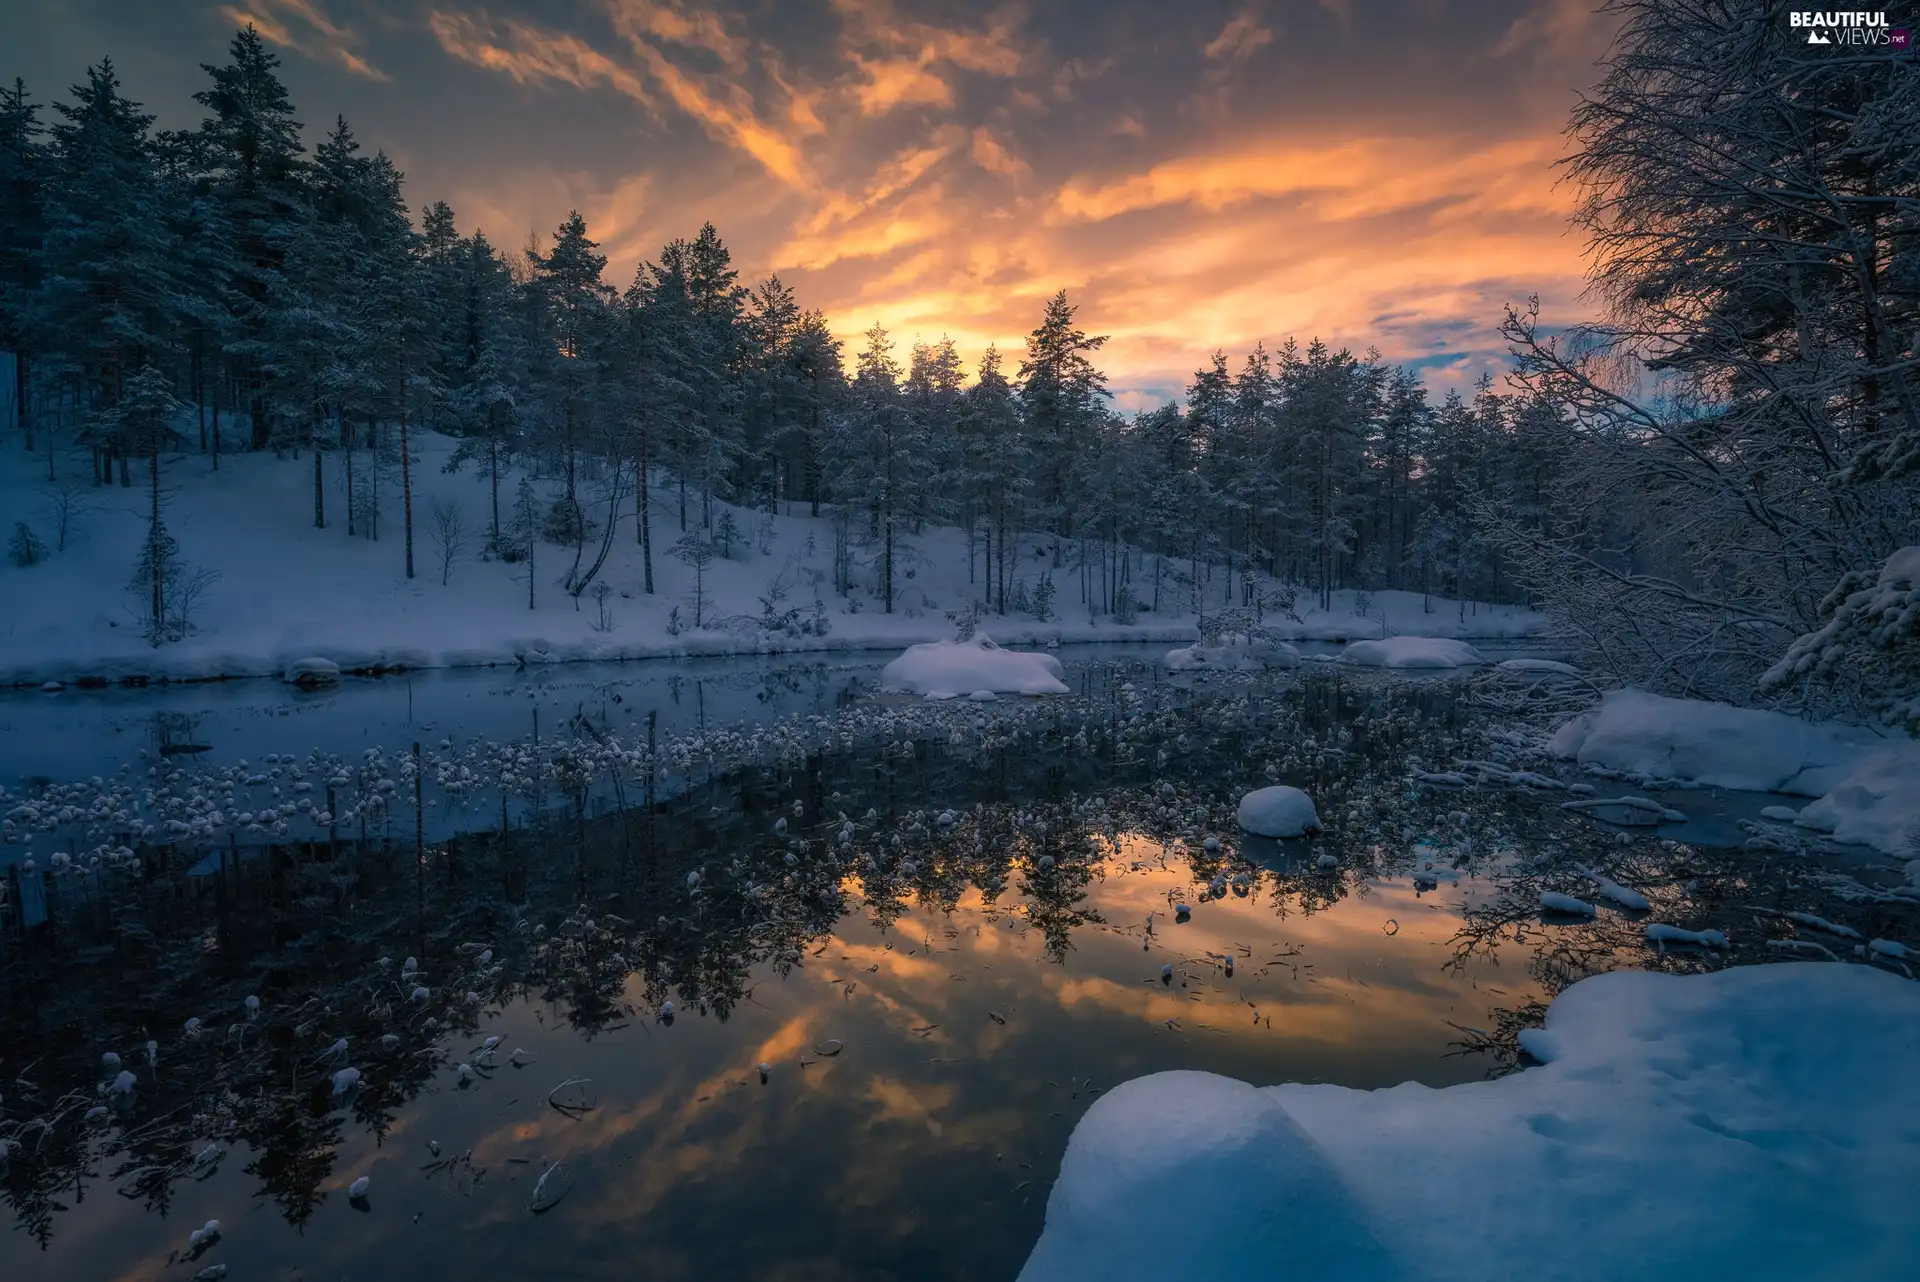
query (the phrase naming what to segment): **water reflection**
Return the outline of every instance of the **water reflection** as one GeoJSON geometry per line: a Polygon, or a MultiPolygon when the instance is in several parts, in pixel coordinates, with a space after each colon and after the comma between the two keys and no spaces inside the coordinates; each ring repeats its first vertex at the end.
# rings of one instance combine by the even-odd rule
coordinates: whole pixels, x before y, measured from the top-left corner
{"type": "MultiPolygon", "coordinates": [[[[222,1240],[193,1264],[230,1263],[235,1277],[509,1275],[680,1278],[731,1270],[779,1278],[1011,1276],[1032,1244],[1068,1132],[1092,1099],[1119,1080],[1169,1067],[1203,1068],[1255,1081],[1449,1084],[1510,1060],[1512,1031],[1567,981],[1622,962],[1692,968],[1725,958],[1648,953],[1629,914],[1569,926],[1540,922],[1537,896],[1590,864],[1645,890],[1663,921],[1726,926],[1756,905],[1808,903],[1797,864],[1615,835],[1511,790],[1439,794],[1408,786],[1410,756],[1433,762],[1485,747],[1447,689],[1325,680],[1165,688],[1137,667],[1077,673],[1077,699],[983,727],[968,708],[814,725],[802,753],[709,758],[678,797],[659,798],[593,722],[511,759],[537,762],[547,802],[428,847],[398,822],[363,839],[261,845],[245,860],[170,849],[56,899],[52,934],[15,947],[1,994],[0,1135],[16,1146],[0,1183],[19,1228],[0,1248],[8,1278],[143,1276],[184,1251],[189,1228],[219,1218],[222,1240]],[[1329,828],[1313,843],[1242,844],[1231,825],[1238,793],[1274,778],[1312,790],[1329,828]],[[557,1162],[569,1173],[565,1199],[536,1217],[532,1186],[557,1162]],[[116,1103],[100,1055],[121,1054],[139,1085],[116,1103]],[[360,1085],[336,1098],[333,1073],[350,1064],[360,1085]],[[346,1196],[359,1177],[370,1181],[363,1213],[346,1196]]],[[[481,817],[521,786],[502,777],[501,792],[466,799],[481,817]]]]}

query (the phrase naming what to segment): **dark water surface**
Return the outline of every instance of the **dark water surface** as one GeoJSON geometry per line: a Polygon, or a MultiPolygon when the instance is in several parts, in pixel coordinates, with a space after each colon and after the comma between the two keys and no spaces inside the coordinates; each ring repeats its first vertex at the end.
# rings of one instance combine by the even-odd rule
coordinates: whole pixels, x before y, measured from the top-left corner
{"type": "MultiPolygon", "coordinates": [[[[35,853],[67,849],[74,863],[47,881],[50,923],[25,932],[14,903],[0,973],[0,1198],[13,1230],[0,1241],[0,1278],[180,1278],[223,1263],[231,1279],[594,1278],[998,1278],[1016,1274],[1036,1236],[1071,1127],[1102,1090],[1147,1071],[1196,1067],[1249,1080],[1448,1085],[1512,1066],[1512,1035],[1565,983],[1623,963],[1687,969],[1769,959],[1792,929],[1751,910],[1807,906],[1871,932],[1909,919],[1912,907],[1824,896],[1799,852],[1707,848],[1617,831],[1559,811],[1560,794],[1496,788],[1436,792],[1408,784],[1411,767],[1500,752],[1454,684],[1316,675],[1171,683],[1151,663],[1105,660],[1072,666],[1073,698],[965,707],[834,693],[777,733],[640,738],[616,715],[550,727],[542,741],[428,743],[417,778],[406,756],[370,765],[323,753],[238,767],[164,757],[133,785],[148,815],[195,815],[195,794],[236,812],[318,780],[337,816],[275,832],[162,831],[120,842],[74,788],[35,853]],[[1574,864],[1598,866],[1647,893],[1656,919],[1735,934],[1732,956],[1647,950],[1639,916],[1604,909],[1595,923],[1541,921],[1539,889],[1584,890],[1574,864]],[[1311,842],[1243,839],[1231,820],[1242,792],[1276,779],[1309,789],[1328,827],[1311,842]],[[212,1218],[221,1236],[188,1258],[188,1233],[212,1218]],[[114,1094],[108,1051],[136,1076],[131,1093],[114,1094]],[[360,1084],[336,1097],[332,1075],[351,1066],[360,1084]]],[[[1146,1213],[1180,1220],[1180,1190],[1146,1213]]]]}

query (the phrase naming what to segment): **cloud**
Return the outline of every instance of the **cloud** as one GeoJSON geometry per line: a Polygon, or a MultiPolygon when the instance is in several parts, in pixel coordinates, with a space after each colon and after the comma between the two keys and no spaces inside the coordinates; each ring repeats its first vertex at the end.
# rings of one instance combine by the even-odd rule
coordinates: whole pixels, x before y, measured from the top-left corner
{"type": "Polygon", "coordinates": [[[1205,45],[1203,51],[1207,59],[1223,62],[1236,62],[1243,61],[1261,47],[1271,43],[1274,38],[1273,31],[1260,25],[1255,9],[1250,8],[1229,21],[1215,38],[1205,45]]]}
{"type": "Polygon", "coordinates": [[[987,171],[1011,177],[1020,177],[1030,172],[1030,166],[1008,151],[984,125],[973,131],[970,154],[975,163],[987,171]]]}
{"type": "Polygon", "coordinates": [[[468,63],[506,75],[522,85],[536,86],[550,81],[585,91],[607,86],[649,107],[654,101],[640,77],[573,35],[545,30],[508,19],[497,29],[484,13],[476,16],[436,10],[429,15],[429,26],[445,52],[468,63]]]}
{"type": "Polygon", "coordinates": [[[1000,79],[1017,76],[1029,60],[1014,38],[1021,16],[1019,9],[1005,8],[989,16],[984,26],[972,29],[942,26],[900,16],[891,0],[832,0],[842,20],[842,52],[853,70],[846,78],[847,86],[864,116],[883,116],[903,107],[948,108],[956,101],[948,75],[956,70],[1000,79]]]}
{"type": "Polygon", "coordinates": [[[247,0],[246,6],[224,5],[218,11],[237,26],[252,25],[266,41],[321,61],[333,61],[354,74],[383,83],[391,77],[368,62],[356,49],[363,43],[357,32],[333,21],[317,0],[247,0]]]}

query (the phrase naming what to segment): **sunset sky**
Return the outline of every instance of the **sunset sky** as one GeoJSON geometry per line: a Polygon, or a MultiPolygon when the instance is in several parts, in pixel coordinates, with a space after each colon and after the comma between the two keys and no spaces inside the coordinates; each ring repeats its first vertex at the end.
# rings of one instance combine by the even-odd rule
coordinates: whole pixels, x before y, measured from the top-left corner
{"type": "Polygon", "coordinates": [[[1048,295],[1066,287],[1088,330],[1113,336],[1102,359],[1124,409],[1174,396],[1211,351],[1313,336],[1421,366],[1442,386],[1501,365],[1496,326],[1504,304],[1539,292],[1551,321],[1580,316],[1581,239],[1566,229],[1567,194],[1553,175],[1568,107],[1596,78],[1608,31],[1588,0],[1075,0],[994,5],[904,0],[740,0],[712,6],[649,0],[20,0],[0,7],[0,72],[42,99],[63,94],[89,61],[111,54],[129,90],[171,127],[192,122],[203,62],[222,62],[232,27],[250,20],[276,47],[311,144],[337,112],[406,171],[412,204],[449,200],[462,225],[516,248],[578,207],[605,248],[618,286],[666,240],[714,221],[749,282],[775,271],[851,340],[877,320],[903,343],[951,334],[971,361],[990,340],[1017,353],[1048,295]]]}

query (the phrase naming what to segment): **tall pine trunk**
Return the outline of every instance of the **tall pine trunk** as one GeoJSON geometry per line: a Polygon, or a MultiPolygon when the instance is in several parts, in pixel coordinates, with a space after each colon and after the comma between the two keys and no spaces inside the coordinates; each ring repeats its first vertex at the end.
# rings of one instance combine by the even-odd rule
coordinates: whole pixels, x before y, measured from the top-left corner
{"type": "Polygon", "coordinates": [[[652,596],[655,592],[651,551],[650,516],[650,427],[643,422],[641,429],[639,457],[637,467],[637,516],[638,534],[642,555],[645,593],[652,596]]]}
{"type": "Polygon", "coordinates": [[[495,412],[490,406],[489,411],[489,471],[491,498],[492,542],[497,547],[500,541],[499,480],[498,438],[490,434],[493,432],[492,417],[495,412]]]}
{"type": "Polygon", "coordinates": [[[412,501],[409,438],[409,417],[406,391],[407,369],[404,338],[401,343],[399,426],[403,497],[403,513],[406,577],[410,580],[415,577],[412,501]]]}
{"type": "Polygon", "coordinates": [[[158,647],[164,631],[164,557],[162,553],[161,501],[159,446],[160,438],[159,423],[150,423],[150,543],[149,558],[151,575],[152,644],[158,647]]]}
{"type": "Polygon", "coordinates": [[[316,529],[325,529],[325,502],[324,495],[323,452],[320,446],[319,433],[316,424],[312,437],[314,501],[314,523],[316,529]]]}

